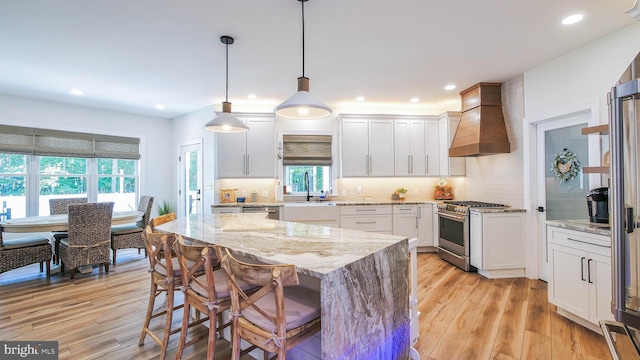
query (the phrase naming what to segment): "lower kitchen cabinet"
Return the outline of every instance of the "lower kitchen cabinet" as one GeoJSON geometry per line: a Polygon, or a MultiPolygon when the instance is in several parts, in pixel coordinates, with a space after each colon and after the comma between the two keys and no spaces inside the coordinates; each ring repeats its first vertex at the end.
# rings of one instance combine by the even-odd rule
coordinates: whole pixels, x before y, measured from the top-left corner
{"type": "Polygon", "coordinates": [[[488,212],[470,211],[470,263],[478,269],[478,273],[488,278],[502,278],[525,277],[525,212],[488,212]]]}
{"type": "Polygon", "coordinates": [[[222,207],[218,206],[212,206],[212,213],[214,214],[235,213],[240,213],[241,211],[241,206],[226,206],[222,207]]]}
{"type": "Polygon", "coordinates": [[[392,221],[392,205],[357,205],[355,206],[340,206],[340,222],[341,228],[381,233],[390,234],[392,233],[393,226],[392,221]]]}
{"type": "Polygon", "coordinates": [[[418,237],[418,222],[417,218],[418,214],[418,205],[393,205],[393,234],[407,237],[408,239],[412,239],[418,237]]]}
{"type": "Polygon", "coordinates": [[[591,328],[581,320],[585,320],[597,326],[599,320],[614,320],[610,309],[611,299],[611,271],[610,238],[602,235],[593,234],[551,226],[547,226],[547,236],[549,256],[550,272],[548,287],[548,301],[558,307],[558,313],[591,328]]]}
{"type": "Polygon", "coordinates": [[[312,205],[308,206],[288,206],[286,203],[283,209],[283,221],[290,221],[323,226],[336,227],[340,227],[340,211],[339,207],[334,205],[328,206],[316,206],[312,205]]]}
{"type": "Polygon", "coordinates": [[[435,251],[437,246],[437,217],[434,215],[435,211],[434,209],[435,205],[431,204],[422,204],[418,206],[418,247],[418,251],[435,251]]]}

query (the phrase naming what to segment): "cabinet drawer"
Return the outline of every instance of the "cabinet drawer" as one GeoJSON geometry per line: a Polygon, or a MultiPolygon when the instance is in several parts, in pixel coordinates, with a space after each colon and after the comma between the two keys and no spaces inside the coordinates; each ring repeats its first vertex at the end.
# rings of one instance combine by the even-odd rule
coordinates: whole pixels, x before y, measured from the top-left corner
{"type": "Polygon", "coordinates": [[[394,215],[399,214],[413,215],[417,215],[417,205],[393,205],[393,213],[394,215]]]}
{"type": "Polygon", "coordinates": [[[372,215],[391,214],[392,210],[390,205],[364,205],[362,206],[341,206],[341,215],[372,215]]]}
{"type": "Polygon", "coordinates": [[[348,229],[372,232],[379,232],[383,233],[392,231],[392,219],[390,215],[374,215],[372,216],[345,216],[341,217],[341,228],[348,229]]]}
{"type": "Polygon", "coordinates": [[[238,206],[230,206],[228,207],[212,207],[212,213],[214,214],[233,213],[239,213],[241,212],[241,208],[238,206]]]}
{"type": "Polygon", "coordinates": [[[610,256],[611,240],[610,238],[606,236],[571,230],[547,225],[547,241],[552,244],[556,244],[576,248],[580,248],[584,250],[608,256],[610,256]]]}

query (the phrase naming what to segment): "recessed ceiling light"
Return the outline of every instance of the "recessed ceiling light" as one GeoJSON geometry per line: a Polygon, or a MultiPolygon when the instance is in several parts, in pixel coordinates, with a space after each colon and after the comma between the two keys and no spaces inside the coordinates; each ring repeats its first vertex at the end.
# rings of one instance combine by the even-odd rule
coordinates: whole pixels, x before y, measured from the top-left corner
{"type": "Polygon", "coordinates": [[[159,110],[164,110],[165,108],[165,106],[161,104],[158,104],[154,107],[159,110]]]}
{"type": "Polygon", "coordinates": [[[420,99],[418,98],[411,98],[410,101],[412,103],[416,103],[420,101],[420,99]]]}
{"type": "Polygon", "coordinates": [[[567,25],[574,24],[582,20],[583,19],[583,15],[581,14],[574,14],[563,19],[562,22],[563,25],[567,25]]]}
{"type": "Polygon", "coordinates": [[[83,92],[81,90],[77,89],[73,89],[69,92],[74,95],[81,96],[83,95],[83,92]]]}
{"type": "Polygon", "coordinates": [[[249,99],[253,100],[257,98],[258,97],[254,94],[250,94],[246,97],[249,99]]]}
{"type": "Polygon", "coordinates": [[[359,96],[354,99],[358,102],[362,102],[365,101],[365,97],[363,96],[359,96]]]}
{"type": "Polygon", "coordinates": [[[456,88],[456,86],[452,84],[448,85],[446,85],[445,88],[445,90],[452,90],[456,88]]]}

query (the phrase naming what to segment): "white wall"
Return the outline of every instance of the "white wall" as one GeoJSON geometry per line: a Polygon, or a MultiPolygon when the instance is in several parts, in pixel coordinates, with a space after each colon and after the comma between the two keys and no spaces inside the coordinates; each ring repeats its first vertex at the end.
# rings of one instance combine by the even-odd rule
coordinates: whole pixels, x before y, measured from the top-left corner
{"type": "Polygon", "coordinates": [[[210,207],[214,202],[217,193],[214,185],[216,182],[216,152],[215,145],[216,133],[205,130],[204,125],[216,116],[213,106],[210,106],[173,119],[171,123],[172,140],[169,144],[173,161],[171,166],[172,172],[171,182],[172,200],[173,204],[178,204],[178,166],[177,157],[179,154],[179,146],[188,144],[194,141],[201,141],[202,145],[203,155],[202,163],[203,169],[203,186],[201,198],[203,206],[203,213],[210,213],[210,207]]]}
{"type": "MultiPolygon", "coordinates": [[[[136,137],[141,139],[140,149],[141,153],[140,166],[140,194],[154,196],[156,204],[162,201],[170,199],[170,181],[172,170],[166,166],[167,160],[171,154],[170,149],[165,145],[171,143],[172,139],[170,120],[166,119],[131,114],[31,99],[0,94],[0,123],[2,124],[71,131],[85,132],[132,137],[136,137]]],[[[152,214],[158,214],[155,205],[152,214]]]]}
{"type": "Polygon", "coordinates": [[[633,24],[533,69],[524,73],[525,117],[535,117],[553,110],[599,98],[601,123],[607,123],[607,110],[606,95],[619,78],[630,63],[640,51],[640,21],[633,24]]]}

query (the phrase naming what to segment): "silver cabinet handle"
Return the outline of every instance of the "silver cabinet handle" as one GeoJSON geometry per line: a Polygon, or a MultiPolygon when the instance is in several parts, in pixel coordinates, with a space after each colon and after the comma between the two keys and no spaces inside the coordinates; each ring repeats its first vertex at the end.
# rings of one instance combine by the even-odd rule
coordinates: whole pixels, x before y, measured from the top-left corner
{"type": "Polygon", "coordinates": [[[425,169],[428,176],[429,173],[429,157],[427,154],[425,157],[425,169]]]}
{"type": "Polygon", "coordinates": [[[372,211],[374,212],[378,209],[356,209],[357,212],[362,211],[368,211],[366,212],[372,211]]]}
{"type": "Polygon", "coordinates": [[[581,257],[581,280],[584,281],[585,281],[584,274],[584,260],[586,259],[585,257],[581,257]]]}
{"type": "Polygon", "coordinates": [[[246,167],[247,168],[246,173],[248,176],[250,173],[250,157],[248,154],[246,157],[247,160],[246,161],[247,164],[246,167]]]}
{"type": "Polygon", "coordinates": [[[413,166],[413,155],[410,155],[411,160],[410,164],[411,162],[411,174],[413,174],[414,167],[413,166]]]}
{"type": "Polygon", "coordinates": [[[246,155],[243,155],[243,174],[246,175],[247,173],[247,166],[246,155]]]}
{"type": "Polygon", "coordinates": [[[374,221],[357,221],[356,224],[375,224],[378,222],[374,221]]]}
{"type": "Polygon", "coordinates": [[[369,176],[372,172],[372,157],[373,156],[369,155],[369,176]]]}
{"type": "Polygon", "coordinates": [[[369,165],[369,155],[365,155],[366,171],[367,176],[370,172],[369,165]]]}
{"type": "Polygon", "coordinates": [[[407,170],[408,174],[411,174],[411,157],[409,154],[407,157],[408,162],[407,166],[408,164],[408,168],[407,170]]]}
{"type": "Polygon", "coordinates": [[[591,280],[591,264],[593,260],[594,259],[588,259],[587,264],[587,271],[588,271],[587,275],[588,283],[593,284],[593,282],[591,280]]]}

